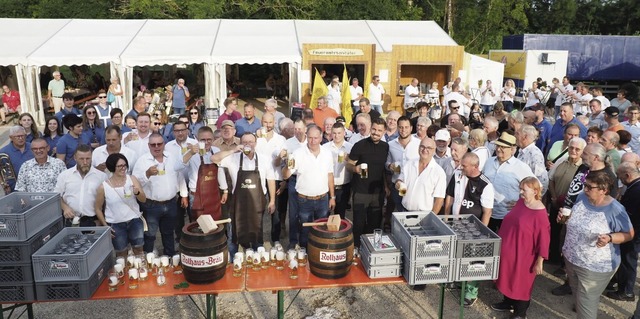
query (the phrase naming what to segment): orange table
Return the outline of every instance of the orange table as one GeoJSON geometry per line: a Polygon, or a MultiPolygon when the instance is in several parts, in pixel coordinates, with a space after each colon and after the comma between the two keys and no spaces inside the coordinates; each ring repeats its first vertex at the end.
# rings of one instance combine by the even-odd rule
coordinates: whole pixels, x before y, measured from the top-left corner
{"type": "Polygon", "coordinates": [[[161,297],[181,295],[189,295],[206,294],[206,312],[200,311],[207,319],[216,318],[216,297],[218,293],[240,292],[244,290],[245,284],[245,275],[238,277],[234,277],[232,273],[232,267],[228,266],[224,277],[214,283],[201,285],[191,284],[187,288],[175,289],[174,285],[185,282],[184,275],[181,274],[175,275],[170,271],[166,276],[166,283],[163,287],[156,284],[156,277],[151,275],[147,281],[139,282],[139,287],[136,289],[128,289],[128,280],[125,280],[125,284],[118,286],[118,291],[110,292],[108,288],[108,279],[104,280],[90,300],[111,299],[136,298],[153,297],[161,297]]]}
{"type": "Polygon", "coordinates": [[[290,269],[278,270],[274,267],[258,270],[248,269],[246,272],[246,281],[245,283],[246,291],[272,291],[277,292],[278,306],[278,318],[284,318],[284,290],[298,290],[312,288],[332,288],[350,286],[361,286],[391,284],[405,283],[404,277],[385,278],[373,279],[369,278],[358,258],[358,266],[352,266],[350,271],[345,277],[337,279],[324,279],[317,277],[310,272],[308,265],[298,269],[298,279],[290,279],[290,269]]]}

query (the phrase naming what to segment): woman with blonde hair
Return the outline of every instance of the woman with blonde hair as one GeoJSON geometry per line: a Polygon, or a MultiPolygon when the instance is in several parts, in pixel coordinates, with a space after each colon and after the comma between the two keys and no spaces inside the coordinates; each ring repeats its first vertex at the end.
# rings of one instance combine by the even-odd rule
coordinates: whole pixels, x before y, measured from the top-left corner
{"type": "Polygon", "coordinates": [[[508,79],[505,81],[505,85],[502,90],[500,94],[500,100],[503,104],[504,108],[507,112],[511,112],[513,109],[514,103],[513,105],[514,99],[516,92],[514,80],[508,79]]]}
{"type": "Polygon", "coordinates": [[[107,101],[112,108],[122,108],[123,104],[123,100],[124,92],[122,86],[120,85],[118,77],[111,77],[110,81],[111,83],[108,89],[108,94],[107,101]]]}
{"type": "Polygon", "coordinates": [[[498,234],[502,239],[499,276],[496,282],[496,287],[504,296],[504,301],[490,305],[495,311],[514,311],[512,318],[526,318],[526,312],[529,307],[534,283],[536,276],[543,273],[543,260],[548,259],[550,236],[550,225],[545,207],[541,200],[542,196],[542,185],[536,177],[526,177],[520,183],[520,198],[514,207],[505,217],[499,230],[498,234]]]}

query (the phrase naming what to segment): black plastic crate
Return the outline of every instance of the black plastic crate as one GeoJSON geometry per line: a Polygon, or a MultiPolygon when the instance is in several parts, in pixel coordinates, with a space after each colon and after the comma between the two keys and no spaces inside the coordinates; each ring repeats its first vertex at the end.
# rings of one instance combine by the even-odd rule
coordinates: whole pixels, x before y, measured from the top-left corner
{"type": "Polygon", "coordinates": [[[64,223],[61,217],[60,219],[53,220],[49,225],[26,241],[10,242],[6,242],[0,241],[0,266],[9,264],[12,265],[20,263],[31,263],[31,255],[34,253],[64,228],[64,223]]]}
{"type": "Polygon", "coordinates": [[[33,282],[33,277],[32,266],[30,263],[26,264],[22,264],[14,265],[0,265],[0,283],[22,283],[33,282]]]}
{"type": "Polygon", "coordinates": [[[103,281],[108,275],[109,271],[114,264],[112,256],[107,256],[102,263],[91,276],[89,279],[80,281],[66,281],[36,282],[35,285],[36,296],[38,301],[67,300],[72,300],[87,299],[91,298],[103,281]]]}
{"type": "Polygon", "coordinates": [[[61,218],[62,214],[60,196],[58,193],[37,193],[15,192],[0,198],[0,241],[3,242],[11,241],[11,242],[27,240],[39,232],[53,221],[61,218]]]}

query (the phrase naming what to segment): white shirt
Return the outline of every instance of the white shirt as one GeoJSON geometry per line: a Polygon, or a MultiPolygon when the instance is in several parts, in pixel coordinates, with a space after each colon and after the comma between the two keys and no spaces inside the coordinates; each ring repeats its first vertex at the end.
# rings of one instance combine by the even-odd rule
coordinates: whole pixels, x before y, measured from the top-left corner
{"type": "Polygon", "coordinates": [[[351,180],[352,176],[351,172],[346,169],[346,159],[351,150],[353,146],[350,142],[344,141],[341,147],[337,147],[333,141],[332,141],[321,146],[323,148],[328,151],[332,153],[333,169],[334,185],[343,185],[349,183],[351,180]],[[344,152],[344,159],[341,164],[338,161],[338,156],[340,151],[344,152]]]}
{"type": "Polygon", "coordinates": [[[328,186],[329,174],[333,175],[333,162],[332,153],[319,146],[319,153],[316,157],[307,147],[297,149],[293,154],[295,161],[295,165],[294,169],[297,174],[296,191],[300,194],[308,196],[317,196],[325,194],[329,191],[328,186]]]}
{"type": "Polygon", "coordinates": [[[444,165],[448,162],[451,157],[451,150],[448,146],[445,153],[442,157],[438,155],[437,151],[434,152],[433,159],[440,167],[444,167],[444,165]]]}
{"type": "MultiPolygon", "coordinates": [[[[199,154],[196,154],[192,156],[187,164],[188,166],[186,173],[188,180],[188,186],[189,190],[195,192],[197,187],[198,177],[198,172],[201,162],[199,154]]],[[[211,155],[218,153],[220,149],[214,146],[212,146],[209,152],[203,156],[203,160],[205,164],[212,164],[211,155]]],[[[221,168],[219,171],[223,171],[221,168]]]]}
{"type": "Polygon", "coordinates": [[[501,89],[500,100],[503,101],[509,101],[513,102],[514,101],[514,97],[516,92],[515,88],[508,88],[504,87],[501,89]],[[508,95],[511,94],[511,96],[508,95]]]}
{"type": "MultiPolygon", "coordinates": [[[[402,172],[404,168],[407,161],[412,160],[419,159],[419,147],[421,140],[415,136],[411,136],[411,139],[408,144],[404,147],[399,143],[399,138],[392,140],[389,144],[389,151],[386,163],[385,162],[387,169],[391,163],[400,164],[402,172]]],[[[391,178],[392,184],[396,182],[400,173],[393,172],[392,179],[391,178]]]]}
{"type": "Polygon", "coordinates": [[[574,113],[578,114],[579,112],[583,115],[590,113],[589,103],[593,98],[594,97],[590,94],[585,94],[587,95],[582,95],[578,101],[574,104],[574,113]]]}
{"type": "Polygon", "coordinates": [[[484,146],[479,146],[481,147],[478,147],[471,152],[475,153],[478,156],[479,160],[479,168],[483,168],[488,158],[492,157],[488,148],[484,146]]]}
{"type": "Polygon", "coordinates": [[[432,211],[433,207],[434,198],[445,198],[446,194],[446,175],[444,171],[435,161],[431,160],[423,171],[419,174],[419,160],[410,160],[404,167],[399,177],[407,186],[407,191],[402,200],[402,205],[409,211],[432,211]]]}
{"type": "Polygon", "coordinates": [[[404,105],[404,109],[406,109],[410,107],[413,107],[415,100],[419,98],[418,96],[414,97],[410,96],[413,94],[419,94],[419,88],[411,85],[408,85],[405,89],[404,105]]]}
{"type": "Polygon", "coordinates": [[[107,175],[93,167],[87,173],[83,178],[78,171],[77,165],[62,172],[58,177],[55,188],[55,192],[60,194],[65,203],[74,211],[75,215],[80,217],[85,216],[95,216],[95,208],[96,191],[100,184],[107,179],[107,175]]]}
{"type": "MultiPolygon", "coordinates": [[[[165,151],[176,156],[176,159],[182,161],[184,155],[187,151],[187,144],[191,144],[194,145],[198,143],[198,141],[192,138],[188,137],[181,145],[176,141],[178,140],[173,140],[165,144],[165,151]],[[182,145],[186,146],[183,150],[182,145]]],[[[186,169],[181,172],[183,179],[188,180],[189,171],[190,170],[186,169]]]]}
{"type": "Polygon", "coordinates": [[[470,113],[470,109],[468,105],[469,101],[468,99],[461,94],[457,92],[450,92],[450,93],[444,96],[444,104],[446,107],[446,114],[450,114],[449,105],[449,101],[454,100],[457,102],[460,107],[460,109],[459,113],[463,115],[468,118],[470,113]]]}
{"type": "MultiPolygon", "coordinates": [[[[240,168],[240,156],[243,156],[243,165],[242,169],[246,171],[251,170],[255,170],[255,159],[250,159],[240,151],[224,158],[221,162],[219,166],[228,169],[232,183],[231,193],[234,193],[237,182],[237,174],[240,168]]],[[[267,190],[266,180],[276,180],[272,169],[267,160],[261,157],[261,155],[257,153],[253,155],[258,157],[258,168],[261,183],[264,194],[266,194],[268,189],[267,190]]],[[[218,176],[220,189],[225,190],[229,189],[226,179],[225,174],[223,169],[218,169],[218,176]]]]}
{"type": "Polygon", "coordinates": [[[525,106],[525,107],[529,107],[534,105],[541,102],[540,101],[539,97],[541,96],[541,92],[540,89],[536,89],[535,91],[533,90],[529,90],[527,93],[527,100],[525,106]],[[538,97],[535,96],[537,95],[538,97]]]}
{"type": "Polygon", "coordinates": [[[328,106],[337,112],[338,115],[342,114],[341,113],[340,106],[341,100],[341,96],[340,85],[339,85],[334,88],[330,85],[328,87],[328,91],[327,98],[328,106]]]}
{"type": "Polygon", "coordinates": [[[271,139],[269,140],[263,137],[257,139],[257,142],[255,150],[257,153],[261,155],[261,158],[268,159],[269,163],[272,167],[274,174],[275,180],[282,181],[283,179],[282,172],[281,168],[274,165],[274,160],[279,154],[286,142],[286,139],[282,135],[278,134],[274,131],[271,139]]]}
{"type": "Polygon", "coordinates": [[[483,86],[480,90],[481,94],[482,94],[480,104],[483,105],[494,105],[495,103],[495,96],[496,92],[494,91],[493,87],[491,87],[492,91],[491,92],[485,88],[487,86],[483,86]],[[486,92],[483,95],[482,92],[486,92]]]}
{"type": "MultiPolygon", "coordinates": [[[[101,164],[106,162],[107,157],[108,158],[109,154],[107,150],[107,145],[102,145],[95,149],[92,153],[92,166],[96,167],[101,164]]],[[[125,156],[127,159],[129,167],[127,171],[129,173],[131,173],[136,162],[137,158],[136,152],[123,144],[121,144],[120,152],[119,153],[125,156]]],[[[110,172],[105,168],[104,172],[110,176],[110,172]]]]}
{"type": "Polygon", "coordinates": [[[134,129],[130,132],[124,133],[122,139],[122,143],[134,151],[138,159],[145,154],[149,153],[150,150],[148,144],[150,135],[152,134],[150,131],[145,138],[138,137],[138,139],[129,141],[128,143],[124,143],[125,139],[129,134],[134,133],[138,134],[137,129],[134,129]]]}
{"type": "Polygon", "coordinates": [[[562,93],[559,88],[555,89],[557,93],[558,94],[556,99],[555,106],[559,106],[563,103],[568,101],[568,97],[567,93],[571,91],[573,91],[573,85],[569,84],[565,86],[561,84],[558,84],[558,86],[562,87],[565,93],[562,93]]]}
{"type": "Polygon", "coordinates": [[[369,99],[371,104],[376,104],[374,105],[381,104],[382,102],[382,95],[386,93],[382,85],[378,83],[377,85],[370,83],[369,85],[369,89],[367,98],[369,99]]]}
{"type": "Polygon", "coordinates": [[[601,109],[603,110],[610,106],[611,106],[610,100],[603,96],[596,96],[598,97],[594,97],[594,98],[599,100],[601,103],[602,108],[601,109]]]}
{"type": "Polygon", "coordinates": [[[164,201],[169,200],[175,197],[178,191],[181,197],[188,197],[188,192],[186,182],[182,176],[182,171],[185,167],[182,162],[182,160],[178,160],[174,155],[165,150],[162,163],[155,160],[152,154],[148,153],[138,158],[132,174],[138,179],[142,186],[147,198],[156,201],[164,201]],[[165,173],[162,175],[154,175],[147,179],[146,172],[151,166],[163,166],[160,164],[164,164],[164,169],[165,173]]]}
{"type": "Polygon", "coordinates": [[[357,100],[359,96],[363,94],[363,90],[362,87],[359,86],[355,87],[352,85],[350,85],[349,88],[351,96],[351,99],[354,100],[353,105],[355,106],[359,106],[359,101],[357,100]]]}

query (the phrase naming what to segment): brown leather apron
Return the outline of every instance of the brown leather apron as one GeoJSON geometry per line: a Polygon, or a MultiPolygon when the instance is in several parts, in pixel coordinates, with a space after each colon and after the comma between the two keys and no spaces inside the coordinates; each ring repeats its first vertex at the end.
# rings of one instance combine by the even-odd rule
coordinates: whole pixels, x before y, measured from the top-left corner
{"type": "Polygon", "coordinates": [[[250,171],[246,171],[242,169],[244,156],[240,154],[240,163],[234,190],[234,208],[231,214],[233,224],[232,231],[232,239],[233,243],[242,245],[244,247],[250,247],[252,243],[257,243],[262,236],[262,215],[264,211],[266,203],[266,199],[264,191],[262,187],[258,165],[258,161],[257,154],[255,154],[255,169],[250,171]]]}
{"type": "Polygon", "coordinates": [[[201,163],[198,169],[198,179],[195,192],[194,193],[194,201],[191,209],[192,211],[193,218],[197,219],[200,215],[205,214],[211,215],[215,220],[219,220],[222,218],[220,198],[220,193],[218,179],[218,167],[215,163],[207,164],[204,163],[203,156],[200,156],[201,163]]]}

